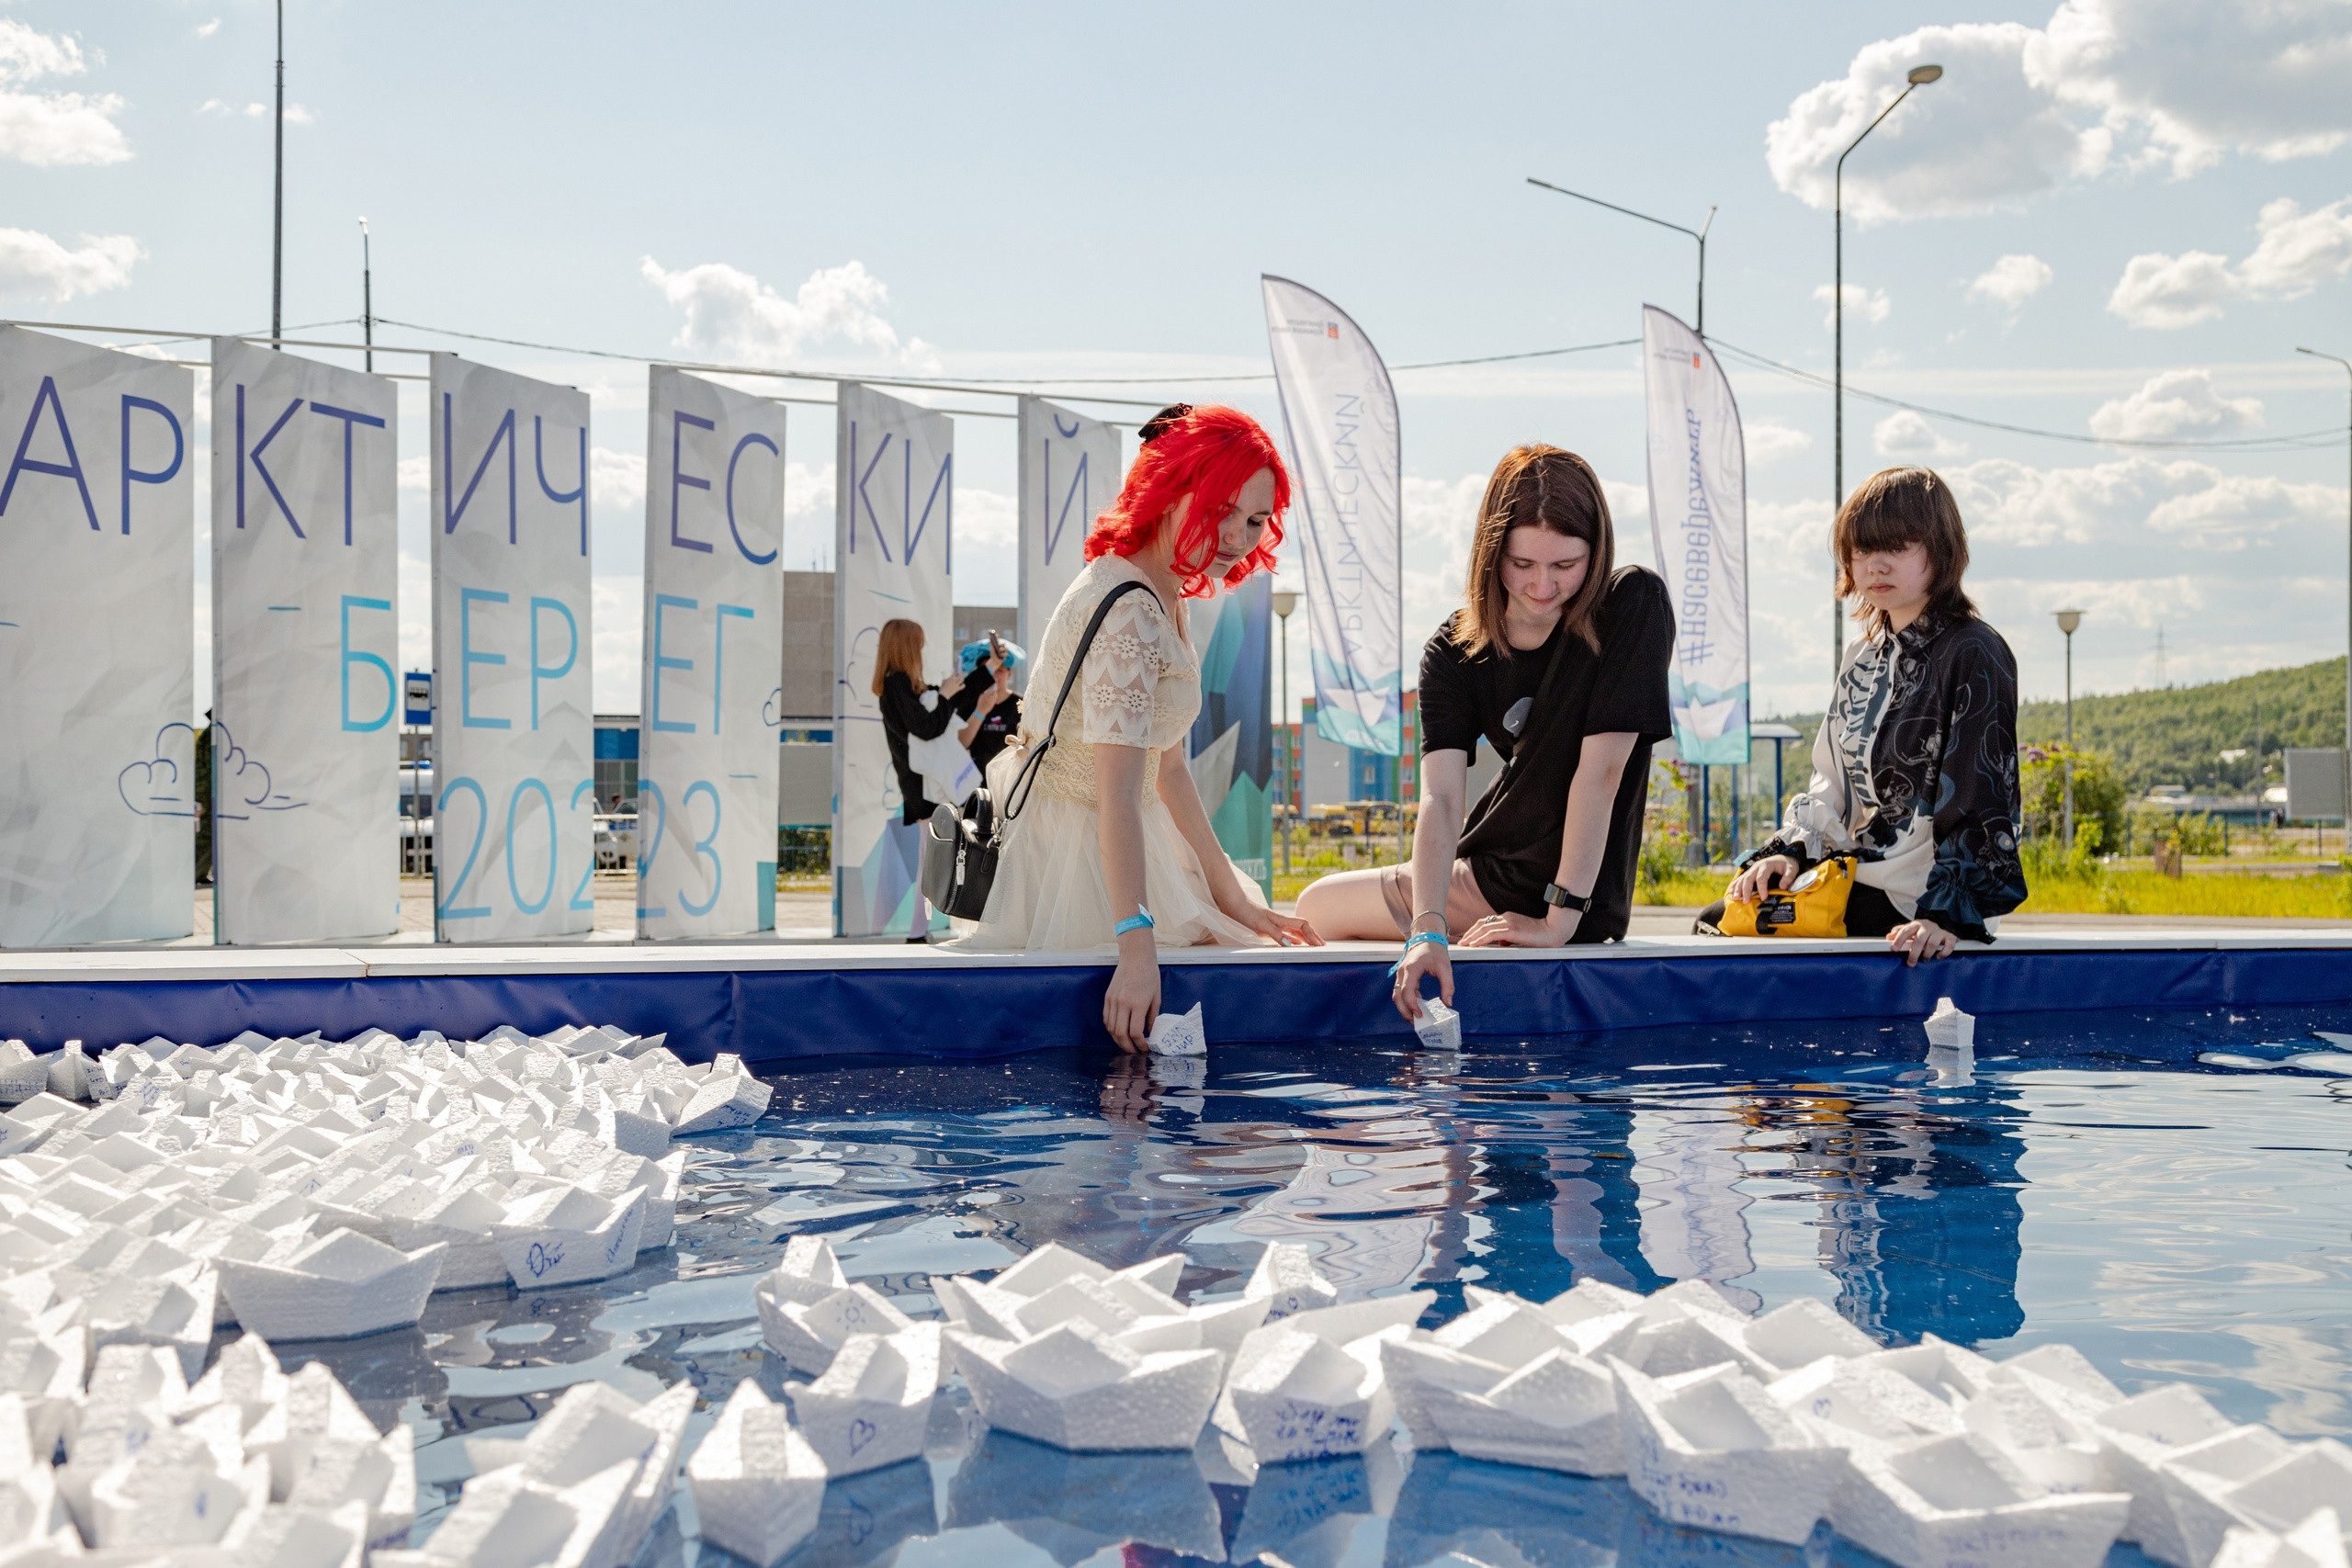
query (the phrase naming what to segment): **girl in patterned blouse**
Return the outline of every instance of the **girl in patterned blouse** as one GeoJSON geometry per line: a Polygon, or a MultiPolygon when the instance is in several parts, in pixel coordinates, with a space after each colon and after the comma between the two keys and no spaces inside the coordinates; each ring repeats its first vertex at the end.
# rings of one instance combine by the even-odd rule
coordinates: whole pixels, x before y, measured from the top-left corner
{"type": "Polygon", "coordinates": [[[1159,946],[1320,942],[1303,921],[1270,910],[1218,844],[1182,749],[1202,704],[1199,658],[1192,640],[1187,603],[1272,568],[1289,483],[1274,445],[1254,420],[1230,408],[1174,406],[1148,423],[1117,502],[1094,523],[1084,546],[1088,563],[1055,609],[1037,650],[1020,739],[989,765],[991,799],[1015,807],[979,929],[963,946],[1066,950],[1114,947],[1119,957],[1103,1002],[1103,1026],[1123,1051],[1142,1051],[1159,1007],[1159,946]],[[1082,662],[1070,702],[1056,722],[1054,705],[1085,629],[1108,594],[1124,584],[1141,584],[1114,600],[1082,662]],[[1036,764],[1024,797],[1011,799],[1014,777],[1050,724],[1056,739],[1036,764]]]}
{"type": "MultiPolygon", "coordinates": [[[[1849,647],[1814,750],[1814,774],[1808,790],[1791,798],[1779,833],[1747,856],[1724,899],[1752,902],[1827,857],[1852,856],[1858,863],[1845,923],[1849,936],[1882,936],[1908,964],[1948,955],[1961,940],[1990,942],[1999,921],[2028,896],[2017,840],[2021,810],[2016,737],[2017,666],[2005,639],[1978,616],[1961,582],[1969,559],[1962,520],[1949,487],[1931,469],[1901,468],[1881,471],[1859,486],[1838,513],[1834,534],[1840,597],[1860,600],[1863,632],[1849,647]]],[[[1697,922],[1701,932],[1715,931],[1725,906],[1718,901],[1697,922]]]]}

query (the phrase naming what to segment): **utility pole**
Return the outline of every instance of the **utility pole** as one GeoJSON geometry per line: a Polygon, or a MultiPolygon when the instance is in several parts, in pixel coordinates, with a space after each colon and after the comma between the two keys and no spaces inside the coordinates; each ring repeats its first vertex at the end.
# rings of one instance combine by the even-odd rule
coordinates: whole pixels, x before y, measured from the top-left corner
{"type": "Polygon", "coordinates": [[[364,216],[357,220],[363,242],[363,338],[365,344],[365,368],[372,373],[372,274],[368,223],[364,216]]]}
{"type": "Polygon", "coordinates": [[[277,0],[277,28],[275,162],[271,334],[273,349],[282,346],[282,288],[285,94],[284,28],[284,0],[277,0]]]}

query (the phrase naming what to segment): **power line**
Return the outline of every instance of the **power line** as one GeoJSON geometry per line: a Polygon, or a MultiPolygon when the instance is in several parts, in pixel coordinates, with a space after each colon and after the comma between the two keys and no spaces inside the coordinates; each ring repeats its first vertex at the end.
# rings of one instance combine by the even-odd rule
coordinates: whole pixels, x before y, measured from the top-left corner
{"type": "MultiPolygon", "coordinates": [[[[967,385],[1163,385],[1272,380],[1272,372],[1162,377],[1073,378],[939,378],[967,385]]],[[[1391,372],[1478,365],[1557,356],[1611,348],[1638,345],[1642,341],[1639,337],[1542,350],[1387,366],[1391,372]]]]}
{"type": "MultiPolygon", "coordinates": [[[[1870,401],[1974,427],[2082,445],[2148,449],[2256,451],[2322,448],[2335,446],[2346,437],[2335,427],[2271,436],[2186,440],[2118,438],[2049,430],[1984,419],[1904,400],[1849,385],[1848,393],[1870,401]]],[[[1755,367],[1768,369],[1825,389],[1833,386],[1831,378],[1740,348],[1719,338],[1709,338],[1709,345],[1755,367]]]]}

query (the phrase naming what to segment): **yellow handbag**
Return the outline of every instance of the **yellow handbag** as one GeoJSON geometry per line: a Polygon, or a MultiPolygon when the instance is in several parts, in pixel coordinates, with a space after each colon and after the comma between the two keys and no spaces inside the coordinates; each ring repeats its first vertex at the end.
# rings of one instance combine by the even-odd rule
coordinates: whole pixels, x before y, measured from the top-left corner
{"type": "Polygon", "coordinates": [[[1726,936],[1746,937],[1767,936],[1843,938],[1846,933],[1845,916],[1858,863],[1853,857],[1835,857],[1822,861],[1799,875],[1788,888],[1769,893],[1755,902],[1726,901],[1719,930],[1726,936]]]}

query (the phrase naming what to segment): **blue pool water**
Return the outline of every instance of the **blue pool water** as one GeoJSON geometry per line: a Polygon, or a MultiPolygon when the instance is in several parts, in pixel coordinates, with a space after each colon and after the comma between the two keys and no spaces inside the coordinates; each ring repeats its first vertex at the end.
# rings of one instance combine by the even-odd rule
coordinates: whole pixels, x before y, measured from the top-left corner
{"type": "MultiPolygon", "coordinates": [[[[1459,1310],[1465,1282],[1544,1298],[1586,1277],[1644,1290],[1703,1276],[1761,1308],[1812,1294],[1890,1344],[1932,1333],[2000,1355],[2054,1339],[2072,1342],[2126,1390],[2184,1379],[2235,1419],[2266,1421],[2290,1436],[2352,1434],[2352,1058],[2312,1036],[2352,1017],[2287,1011],[2025,1015],[1981,1020],[1973,1082],[1936,1082],[1917,1022],[1642,1032],[1543,1042],[1479,1042],[1454,1056],[1375,1046],[1221,1051],[1204,1065],[1055,1052],[968,1064],[842,1060],[775,1075],[772,1111],[754,1129],[695,1141],[675,1245],[602,1286],[438,1295],[417,1330],[318,1350],[378,1418],[418,1427],[420,1480],[452,1500],[465,1470],[455,1436],[533,1419],[572,1381],[599,1376],[640,1397],[690,1377],[718,1404],[743,1376],[781,1390],[781,1370],[761,1347],[749,1289],[790,1234],[827,1233],[850,1273],[923,1311],[932,1273],[989,1269],[1053,1239],[1117,1265],[1179,1249],[1193,1258],[1185,1289],[1232,1289],[1268,1240],[1306,1242],[1350,1293],[1437,1290],[1430,1323],[1459,1310]]],[[[1623,1488],[1435,1455],[1287,1467],[1256,1475],[1212,1438],[1194,1455],[1068,1456],[978,1427],[955,1392],[941,1400],[929,1461],[837,1483],[798,1563],[1160,1563],[1199,1560],[1408,1565],[1472,1562],[1797,1562],[1807,1553],[1678,1530],[1651,1518],[1623,1488]]],[[[673,1517],[648,1549],[648,1561],[717,1562],[673,1517]]]]}

